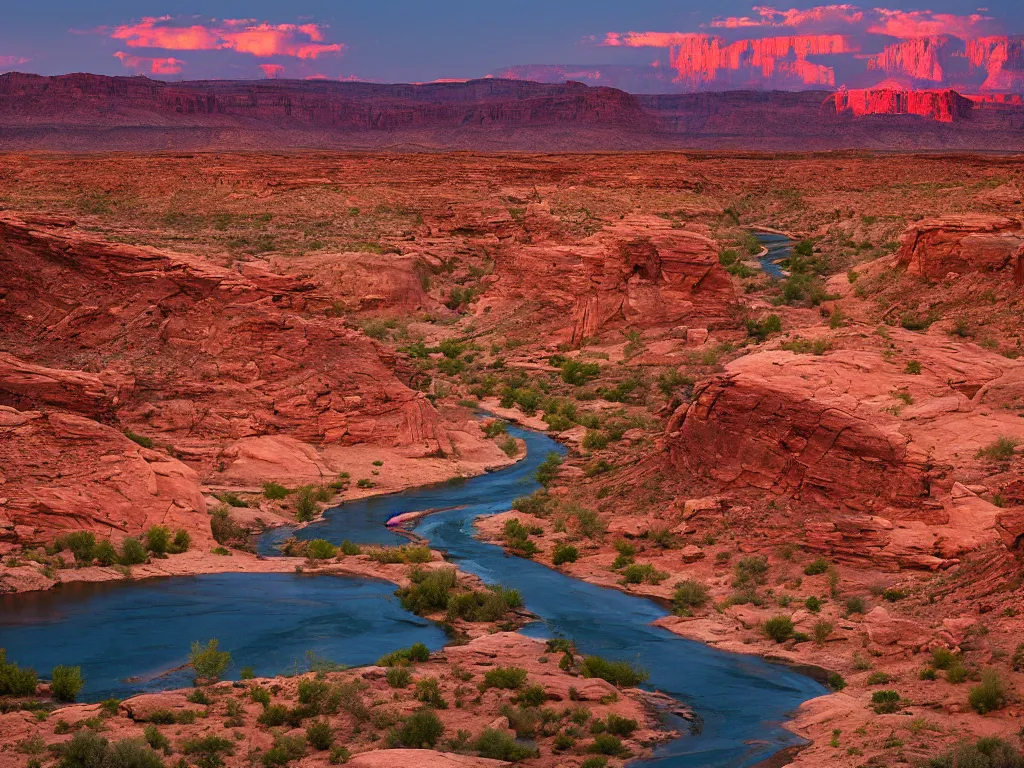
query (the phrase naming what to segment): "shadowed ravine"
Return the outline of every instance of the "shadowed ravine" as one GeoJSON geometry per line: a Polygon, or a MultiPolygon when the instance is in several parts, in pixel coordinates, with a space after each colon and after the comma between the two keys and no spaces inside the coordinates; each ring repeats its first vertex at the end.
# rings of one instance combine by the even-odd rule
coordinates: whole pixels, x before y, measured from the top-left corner
{"type": "MultiPolygon", "coordinates": [[[[515,497],[532,492],[537,486],[532,474],[548,452],[564,450],[544,434],[512,429],[528,445],[528,457],[512,467],[488,475],[355,502],[330,510],[323,521],[298,531],[276,529],[263,537],[259,548],[268,553],[286,536],[394,544],[399,537],[383,527],[388,518],[406,511],[447,509],[423,519],[415,530],[467,572],[520,589],[528,608],[541,619],[524,631],[537,636],[561,635],[573,638],[581,651],[638,662],[652,673],[649,685],[691,705],[704,720],[703,733],[685,736],[659,748],[649,764],[668,767],[748,766],[799,740],[780,725],[801,702],[826,692],[820,685],[793,670],[755,658],[721,652],[649,625],[666,612],[652,601],[584,583],[527,559],[506,556],[499,547],[475,540],[472,522],[476,516],[507,510],[515,497]]],[[[403,611],[391,595],[393,587],[384,583],[336,577],[283,574],[232,574],[106,585],[80,585],[51,592],[0,598],[0,647],[8,648],[9,657],[44,670],[58,663],[83,664],[89,699],[185,683],[182,673],[147,681],[145,677],[182,663],[190,640],[216,636],[234,655],[237,667],[253,665],[260,675],[288,671],[307,649],[348,664],[371,663],[382,653],[423,639],[433,650],[443,645],[443,634],[435,626],[403,611]],[[128,675],[144,677],[137,682],[121,682],[128,675]]]]}

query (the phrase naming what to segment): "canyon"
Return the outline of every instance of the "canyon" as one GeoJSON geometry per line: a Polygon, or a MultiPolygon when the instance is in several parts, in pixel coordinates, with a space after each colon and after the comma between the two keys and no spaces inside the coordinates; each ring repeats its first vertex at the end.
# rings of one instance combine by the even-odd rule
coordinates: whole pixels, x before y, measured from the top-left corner
{"type": "MultiPolygon", "coordinates": [[[[656,628],[733,653],[756,654],[816,671],[832,690],[801,705],[789,727],[810,743],[787,757],[796,765],[856,766],[932,759],[968,736],[1015,740],[1020,718],[1024,433],[1024,216],[1020,162],[1009,156],[954,154],[648,152],[611,154],[309,153],[8,154],[0,173],[0,426],[1,431],[0,584],[12,601],[54,585],[108,579],[129,590],[157,575],[263,571],[299,580],[319,572],[381,576],[403,587],[413,583],[411,564],[380,564],[365,553],[317,558],[300,548],[323,536],[335,547],[361,524],[351,503],[458,476],[498,483],[526,457],[544,487],[495,510],[487,492],[462,508],[417,519],[412,531],[469,564],[464,522],[517,558],[490,560],[529,582],[539,614],[547,578],[661,600],[656,628]],[[190,533],[190,550],[123,567],[78,559],[63,537],[81,531],[120,545],[157,525],[190,533]],[[566,455],[546,460],[491,414],[481,421],[476,408],[547,431],[566,455]],[[223,536],[221,518],[292,548],[292,557],[245,554],[245,540],[223,536]],[[775,278],[766,274],[758,233],[785,233],[791,242],[775,278]],[[296,491],[300,485],[325,489],[316,506],[350,504],[300,520],[296,491]],[[998,677],[1000,689],[990,708],[976,705],[975,689],[998,677]]],[[[578,694],[657,730],[627,691],[605,705],[592,678],[569,676],[530,639],[477,627],[468,644],[437,651],[416,675],[436,676],[454,698],[459,666],[480,677],[501,653],[528,669],[552,702],[578,694]]],[[[713,125],[721,103],[772,104],[780,95],[631,96],[621,112],[590,109],[588,88],[579,114],[612,128],[650,99],[683,121],[700,107],[713,125]]],[[[95,703],[57,710],[65,721],[104,717],[112,739],[139,735],[138,699],[128,698],[104,716],[95,703]]],[[[476,703],[440,713],[451,728],[478,730],[503,717],[493,690],[476,703]]],[[[57,740],[56,727],[21,710],[0,716],[17,739],[57,740]]],[[[377,498],[379,514],[443,508],[447,487],[419,490],[417,509],[401,509],[405,495],[377,498]]],[[[557,750],[542,737],[536,765],[584,764],[583,749],[557,750]]],[[[243,701],[243,741],[269,751],[273,738],[243,701]]],[[[391,696],[373,666],[343,674],[391,696]]],[[[353,762],[387,759],[353,732],[353,762]]],[[[143,91],[126,96],[150,109],[165,87],[132,83],[143,91]]],[[[185,692],[154,693],[157,708],[186,709],[185,692]]],[[[226,714],[236,688],[222,683],[209,693],[226,714]]],[[[408,760],[479,761],[479,757],[430,752],[408,760]]],[[[786,94],[794,111],[818,99],[817,94],[786,94]]],[[[401,692],[397,714],[407,717],[419,706],[401,692]]],[[[292,698],[295,678],[278,677],[278,694],[292,698]]],[[[181,739],[207,732],[197,724],[179,726],[181,739]]],[[[437,551],[423,569],[444,567],[437,551]]],[[[934,132],[964,124],[928,122],[934,132]]]]}

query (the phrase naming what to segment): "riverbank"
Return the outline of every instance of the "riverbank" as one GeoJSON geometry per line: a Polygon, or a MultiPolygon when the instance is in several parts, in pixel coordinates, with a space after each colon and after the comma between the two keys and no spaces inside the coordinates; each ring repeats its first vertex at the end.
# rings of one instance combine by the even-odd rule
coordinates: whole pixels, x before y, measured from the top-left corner
{"type": "MultiPolygon", "coordinates": [[[[71,740],[79,729],[100,729],[107,740],[142,739],[158,747],[161,735],[171,751],[194,755],[189,746],[197,739],[220,740],[220,758],[228,768],[249,766],[254,757],[294,742],[297,757],[313,748],[303,765],[323,765],[351,760],[353,765],[379,765],[378,757],[391,768],[436,768],[453,764],[467,768],[503,765],[518,749],[530,765],[545,768],[566,764],[564,759],[592,741],[614,755],[616,763],[626,756],[641,758],[651,755],[651,745],[667,738],[642,691],[617,687],[600,678],[582,678],[556,663],[565,654],[548,651],[543,642],[512,633],[496,632],[398,666],[366,666],[344,671],[329,670],[146,694],[107,704],[64,705],[42,721],[28,710],[0,714],[0,730],[7,745],[61,745],[71,740]],[[539,753],[516,743],[515,737],[529,739],[539,753]],[[313,731],[318,725],[323,740],[313,731]]],[[[0,768],[23,768],[23,750],[0,750],[0,768]]]]}

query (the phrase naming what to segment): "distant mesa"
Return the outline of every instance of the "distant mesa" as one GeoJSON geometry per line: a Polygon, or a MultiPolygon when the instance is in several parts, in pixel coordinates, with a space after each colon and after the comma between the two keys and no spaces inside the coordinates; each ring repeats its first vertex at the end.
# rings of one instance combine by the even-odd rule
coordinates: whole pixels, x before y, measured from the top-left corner
{"type": "Polygon", "coordinates": [[[851,114],[857,117],[872,115],[913,115],[945,123],[952,123],[969,118],[975,103],[952,89],[932,90],[913,90],[890,84],[883,84],[876,88],[851,90],[841,89],[831,96],[826,103],[833,106],[836,114],[851,114]]]}

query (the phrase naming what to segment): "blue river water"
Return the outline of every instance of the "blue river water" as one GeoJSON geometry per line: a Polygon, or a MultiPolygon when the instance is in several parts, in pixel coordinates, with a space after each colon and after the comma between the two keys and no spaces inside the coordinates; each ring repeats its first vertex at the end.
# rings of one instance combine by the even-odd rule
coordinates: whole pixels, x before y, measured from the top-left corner
{"type": "MultiPolygon", "coordinates": [[[[328,511],[323,521],[297,531],[275,530],[261,538],[260,551],[269,552],[287,535],[364,543],[396,543],[405,540],[383,527],[387,519],[407,511],[441,510],[421,520],[415,530],[464,569],[488,581],[516,587],[538,620],[523,631],[539,637],[562,636],[573,638],[582,652],[638,662],[650,671],[650,686],[692,706],[703,719],[703,730],[659,747],[649,764],[661,768],[736,768],[753,765],[799,740],[780,725],[801,702],[827,692],[821,685],[789,668],[747,656],[724,653],[650,625],[667,611],[650,600],[591,585],[526,559],[506,555],[501,548],[474,539],[472,522],[477,516],[507,510],[513,498],[537,489],[533,473],[549,451],[563,453],[565,449],[541,433],[509,428],[527,442],[528,457],[510,468],[475,478],[413,489],[402,493],[351,502],[328,511]]],[[[185,661],[190,641],[216,636],[235,659],[235,669],[252,664],[260,675],[302,668],[306,650],[346,664],[368,664],[385,652],[422,640],[434,650],[444,645],[444,634],[432,624],[403,611],[392,594],[393,586],[370,580],[291,574],[229,574],[98,585],[69,585],[47,593],[0,596],[0,643],[11,659],[44,671],[59,663],[83,665],[88,699],[181,685],[189,679],[184,672],[160,675],[185,661]]]]}
{"type": "Polygon", "coordinates": [[[764,272],[771,277],[782,280],[786,275],[786,271],[776,262],[790,258],[793,250],[793,241],[785,235],[765,232],[755,232],[754,236],[763,246],[767,247],[768,253],[758,259],[764,272]]]}

